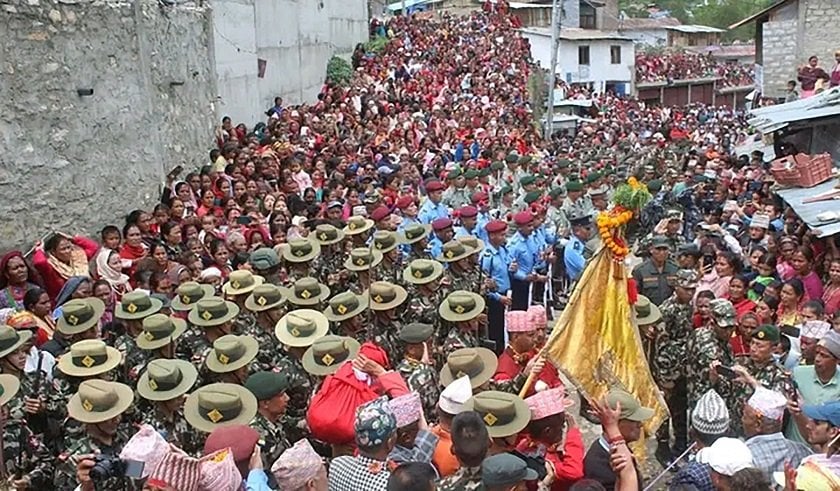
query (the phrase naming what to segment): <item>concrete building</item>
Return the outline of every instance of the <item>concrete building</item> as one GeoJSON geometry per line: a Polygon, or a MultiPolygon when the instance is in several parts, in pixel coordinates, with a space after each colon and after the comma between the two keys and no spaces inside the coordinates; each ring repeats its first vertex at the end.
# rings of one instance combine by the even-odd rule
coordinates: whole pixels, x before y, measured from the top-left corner
{"type": "Polygon", "coordinates": [[[815,55],[820,57],[822,67],[829,71],[833,65],[834,51],[840,47],[840,42],[837,37],[837,27],[840,23],[840,10],[836,0],[780,0],[769,7],[731,26],[732,29],[748,24],[755,24],[755,55],[757,86],[765,96],[778,97],[784,93],[786,81],[796,79],[798,68],[807,62],[810,56],[815,55]]]}
{"type": "Polygon", "coordinates": [[[323,85],[327,61],[334,55],[350,55],[357,43],[366,41],[368,37],[368,5],[366,0],[212,0],[215,55],[215,69],[218,74],[218,116],[229,115],[233,121],[251,123],[263,118],[265,110],[272,106],[274,97],[281,96],[286,103],[299,103],[313,100],[323,85]]]}
{"type": "Polygon", "coordinates": [[[663,47],[668,45],[669,37],[668,27],[678,26],[681,24],[678,19],[670,17],[662,17],[658,18],[624,18],[619,21],[618,30],[621,35],[630,38],[638,45],[656,47],[663,47]]]}
{"type": "MultiPolygon", "coordinates": [[[[613,32],[607,32],[598,30],[563,27],[560,32],[557,73],[559,78],[570,84],[586,84],[599,93],[608,90],[623,94],[632,93],[632,83],[635,71],[635,46],[633,40],[613,32]]],[[[551,52],[551,30],[547,28],[524,28],[520,30],[530,44],[532,57],[544,68],[550,68],[551,52]]]]}
{"type": "Polygon", "coordinates": [[[756,50],[754,43],[742,44],[737,44],[725,45],[695,47],[687,48],[687,51],[693,52],[699,54],[708,55],[721,62],[727,63],[754,64],[756,50]]]}

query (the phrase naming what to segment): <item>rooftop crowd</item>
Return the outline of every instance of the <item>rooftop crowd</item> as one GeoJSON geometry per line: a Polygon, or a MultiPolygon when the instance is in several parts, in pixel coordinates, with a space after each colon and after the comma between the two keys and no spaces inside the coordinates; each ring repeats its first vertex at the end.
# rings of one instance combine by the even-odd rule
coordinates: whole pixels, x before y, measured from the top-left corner
{"type": "Polygon", "coordinates": [[[777,481],[785,489],[833,489],[840,481],[834,449],[840,429],[840,252],[833,237],[817,237],[775,194],[761,155],[738,157],[733,149],[748,136],[743,113],[707,106],[660,108],[606,94],[594,95],[593,122],[543,140],[532,123],[526,82],[534,64],[502,5],[467,15],[393,19],[372,28],[390,37],[383,52],[354,55],[354,77],[349,86],[326,85],[314,103],[287,107],[280,98],[255,127],[223,119],[206,165],[194,170],[173,168],[155,208],[134,210],[93,237],[53,232],[28,255],[12,250],[0,259],[0,373],[1,478],[9,489],[214,491],[241,490],[641,490],[648,482],[630,448],[654,412],[618,383],[602,399],[574,402],[558,367],[539,354],[547,342],[555,316],[600,244],[595,225],[619,184],[634,176],[653,195],[627,230],[642,261],[632,272],[639,295],[632,309],[645,357],[672,416],[658,431],[656,458],[666,465],[691,448],[664,481],[671,489],[765,490],[777,481]],[[579,418],[599,424],[603,435],[585,445],[579,418]]]}
{"type": "Polygon", "coordinates": [[[719,78],[722,87],[735,87],[750,86],[754,84],[753,66],[736,62],[719,61],[709,54],[701,54],[684,51],[669,51],[662,53],[648,53],[640,52],[636,54],[636,82],[641,83],[675,81],[692,79],[719,78]]]}

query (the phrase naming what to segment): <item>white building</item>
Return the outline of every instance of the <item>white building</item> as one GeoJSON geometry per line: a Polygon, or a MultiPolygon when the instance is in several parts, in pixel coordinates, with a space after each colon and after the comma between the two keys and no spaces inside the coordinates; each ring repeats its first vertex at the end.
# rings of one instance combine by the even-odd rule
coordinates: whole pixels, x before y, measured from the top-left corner
{"type": "MultiPolygon", "coordinates": [[[[635,48],[634,41],[615,32],[607,32],[593,29],[561,28],[556,74],[559,78],[570,84],[586,84],[597,92],[612,91],[621,94],[628,94],[633,92],[632,83],[635,71],[635,48]]],[[[551,60],[551,30],[547,28],[522,28],[521,33],[530,43],[532,56],[543,68],[549,69],[551,60]]]]}

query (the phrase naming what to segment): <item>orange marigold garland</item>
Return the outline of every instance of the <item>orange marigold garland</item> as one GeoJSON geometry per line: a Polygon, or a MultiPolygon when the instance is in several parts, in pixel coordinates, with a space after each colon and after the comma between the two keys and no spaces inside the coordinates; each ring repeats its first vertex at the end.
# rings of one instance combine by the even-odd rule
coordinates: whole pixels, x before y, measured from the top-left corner
{"type": "Polygon", "coordinates": [[[650,200],[651,196],[645,185],[641,183],[634,177],[630,177],[626,183],[619,186],[616,190],[614,196],[615,206],[610,210],[598,214],[597,223],[600,235],[604,244],[613,254],[616,261],[621,261],[629,254],[630,250],[623,236],[623,229],[633,218],[635,214],[650,200]]]}

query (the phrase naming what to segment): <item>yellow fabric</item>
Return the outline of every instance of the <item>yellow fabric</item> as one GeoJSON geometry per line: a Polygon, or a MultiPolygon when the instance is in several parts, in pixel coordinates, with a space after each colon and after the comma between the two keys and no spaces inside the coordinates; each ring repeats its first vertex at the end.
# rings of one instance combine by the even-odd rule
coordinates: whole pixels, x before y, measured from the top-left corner
{"type": "MultiPolygon", "coordinates": [[[[548,340],[544,354],[582,390],[593,400],[600,400],[612,387],[619,387],[631,393],[645,406],[654,409],[656,415],[643,424],[643,435],[651,435],[667,416],[667,408],[650,372],[644,353],[641,340],[633,318],[634,312],[627,298],[627,269],[623,262],[614,262],[612,253],[602,247],[588,264],[548,340]]],[[[634,447],[634,452],[642,451],[634,447]]]]}

